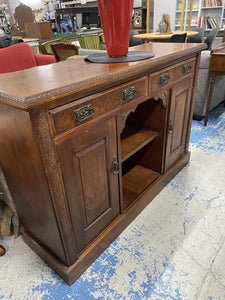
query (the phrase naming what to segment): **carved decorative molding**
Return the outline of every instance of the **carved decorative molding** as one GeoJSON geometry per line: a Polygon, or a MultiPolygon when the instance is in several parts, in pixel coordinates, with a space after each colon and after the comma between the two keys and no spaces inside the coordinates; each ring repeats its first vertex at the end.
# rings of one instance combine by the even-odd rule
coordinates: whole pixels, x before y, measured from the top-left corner
{"type": "Polygon", "coordinates": [[[130,109],[124,113],[121,114],[120,123],[120,132],[121,134],[125,126],[126,120],[130,113],[135,111],[137,107],[137,104],[136,106],[130,109]]]}
{"type": "Polygon", "coordinates": [[[165,109],[167,106],[167,92],[165,92],[161,94],[156,97],[151,98],[155,101],[158,101],[160,105],[164,107],[165,109]]]}
{"type": "Polygon", "coordinates": [[[107,73],[101,76],[95,77],[71,84],[58,88],[47,91],[26,97],[21,97],[16,95],[5,93],[2,91],[0,91],[0,101],[13,106],[23,109],[27,109],[32,108],[45,102],[52,102],[52,100],[57,98],[58,96],[63,97],[73,93],[87,90],[87,87],[91,89],[104,81],[104,84],[108,83],[112,84],[115,79],[117,83],[119,79],[127,78],[128,75],[138,73],[148,68],[149,63],[143,62],[141,70],[138,65],[130,66],[129,71],[126,68],[117,70],[110,73],[107,73]]]}
{"type": "Polygon", "coordinates": [[[45,171],[47,174],[48,185],[51,193],[53,206],[56,214],[62,241],[65,250],[65,254],[67,258],[68,264],[70,264],[74,262],[76,258],[76,247],[72,225],[69,218],[69,210],[68,208],[61,176],[61,171],[58,166],[54,144],[53,142],[49,125],[48,115],[44,108],[31,112],[31,118],[35,126],[35,130],[39,140],[40,149],[42,154],[45,171]],[[72,249],[74,249],[74,253],[68,257],[68,253],[72,253],[72,249]],[[69,238],[64,238],[69,235],[69,238]]]}

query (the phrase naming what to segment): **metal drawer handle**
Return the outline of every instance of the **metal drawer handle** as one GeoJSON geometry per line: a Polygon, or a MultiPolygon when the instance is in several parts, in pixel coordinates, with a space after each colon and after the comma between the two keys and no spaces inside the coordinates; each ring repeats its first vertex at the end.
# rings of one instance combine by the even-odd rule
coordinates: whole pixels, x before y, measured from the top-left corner
{"type": "Polygon", "coordinates": [[[113,174],[115,175],[119,174],[119,164],[116,156],[113,156],[113,174]]]}
{"type": "Polygon", "coordinates": [[[168,82],[170,79],[169,73],[164,73],[160,75],[160,84],[164,84],[168,83],[168,82]]]}
{"type": "Polygon", "coordinates": [[[94,109],[92,108],[91,104],[85,106],[78,108],[80,109],[74,110],[74,111],[76,118],[77,121],[80,122],[84,121],[84,120],[88,119],[94,115],[95,113],[94,109]]]}
{"type": "Polygon", "coordinates": [[[185,73],[185,74],[189,72],[192,68],[193,67],[189,64],[185,64],[183,67],[183,73],[185,73]]]}
{"type": "Polygon", "coordinates": [[[171,121],[170,120],[168,133],[171,134],[173,131],[173,125],[171,121]]]}
{"type": "Polygon", "coordinates": [[[123,91],[123,100],[128,100],[132,99],[136,94],[137,96],[137,91],[135,87],[136,86],[131,86],[133,87],[129,87],[123,91]]]}

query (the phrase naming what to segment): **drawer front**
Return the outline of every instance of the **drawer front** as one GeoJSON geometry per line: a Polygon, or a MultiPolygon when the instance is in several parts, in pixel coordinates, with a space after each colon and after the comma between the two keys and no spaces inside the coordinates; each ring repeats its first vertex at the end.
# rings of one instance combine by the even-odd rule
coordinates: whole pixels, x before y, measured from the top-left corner
{"type": "Polygon", "coordinates": [[[191,73],[194,74],[195,66],[195,60],[194,58],[178,64],[172,67],[165,69],[162,70],[151,75],[149,75],[149,92],[151,92],[158,89],[159,88],[164,87],[179,79],[188,75],[191,73]]]}
{"type": "Polygon", "coordinates": [[[110,89],[105,92],[99,93],[70,103],[54,109],[50,110],[50,116],[52,117],[54,129],[56,134],[60,134],[80,125],[94,118],[96,118],[115,109],[128,102],[139,98],[147,95],[147,77],[143,77],[139,79],[132,81],[128,83],[112,89],[110,89]]]}

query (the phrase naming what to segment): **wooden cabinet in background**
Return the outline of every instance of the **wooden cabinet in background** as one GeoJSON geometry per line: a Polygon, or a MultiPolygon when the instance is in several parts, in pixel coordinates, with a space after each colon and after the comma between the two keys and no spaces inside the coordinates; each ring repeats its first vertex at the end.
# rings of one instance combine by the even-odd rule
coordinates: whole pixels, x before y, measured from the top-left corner
{"type": "Polygon", "coordinates": [[[6,178],[22,224],[22,234],[24,241],[68,283],[72,284],[181,169],[188,163],[190,156],[188,147],[200,55],[201,50],[207,47],[203,44],[189,44],[169,43],[164,47],[159,43],[151,43],[135,47],[138,50],[154,52],[155,56],[151,59],[131,63],[95,64],[86,62],[82,58],[25,70],[14,74],[2,74],[0,82],[0,163],[6,178]]]}
{"type": "Polygon", "coordinates": [[[24,23],[24,24],[26,36],[28,38],[38,38],[39,40],[43,40],[47,39],[54,38],[54,34],[49,23],[50,22],[39,22],[35,23],[33,22],[24,23]]]}

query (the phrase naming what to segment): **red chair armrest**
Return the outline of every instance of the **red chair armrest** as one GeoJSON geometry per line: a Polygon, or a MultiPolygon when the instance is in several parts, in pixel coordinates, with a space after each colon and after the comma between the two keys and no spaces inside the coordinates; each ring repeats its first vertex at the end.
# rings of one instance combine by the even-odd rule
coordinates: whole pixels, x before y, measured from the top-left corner
{"type": "Polygon", "coordinates": [[[56,63],[56,60],[54,55],[40,54],[35,54],[35,58],[37,63],[37,65],[41,66],[39,65],[44,65],[49,64],[56,63]]]}

